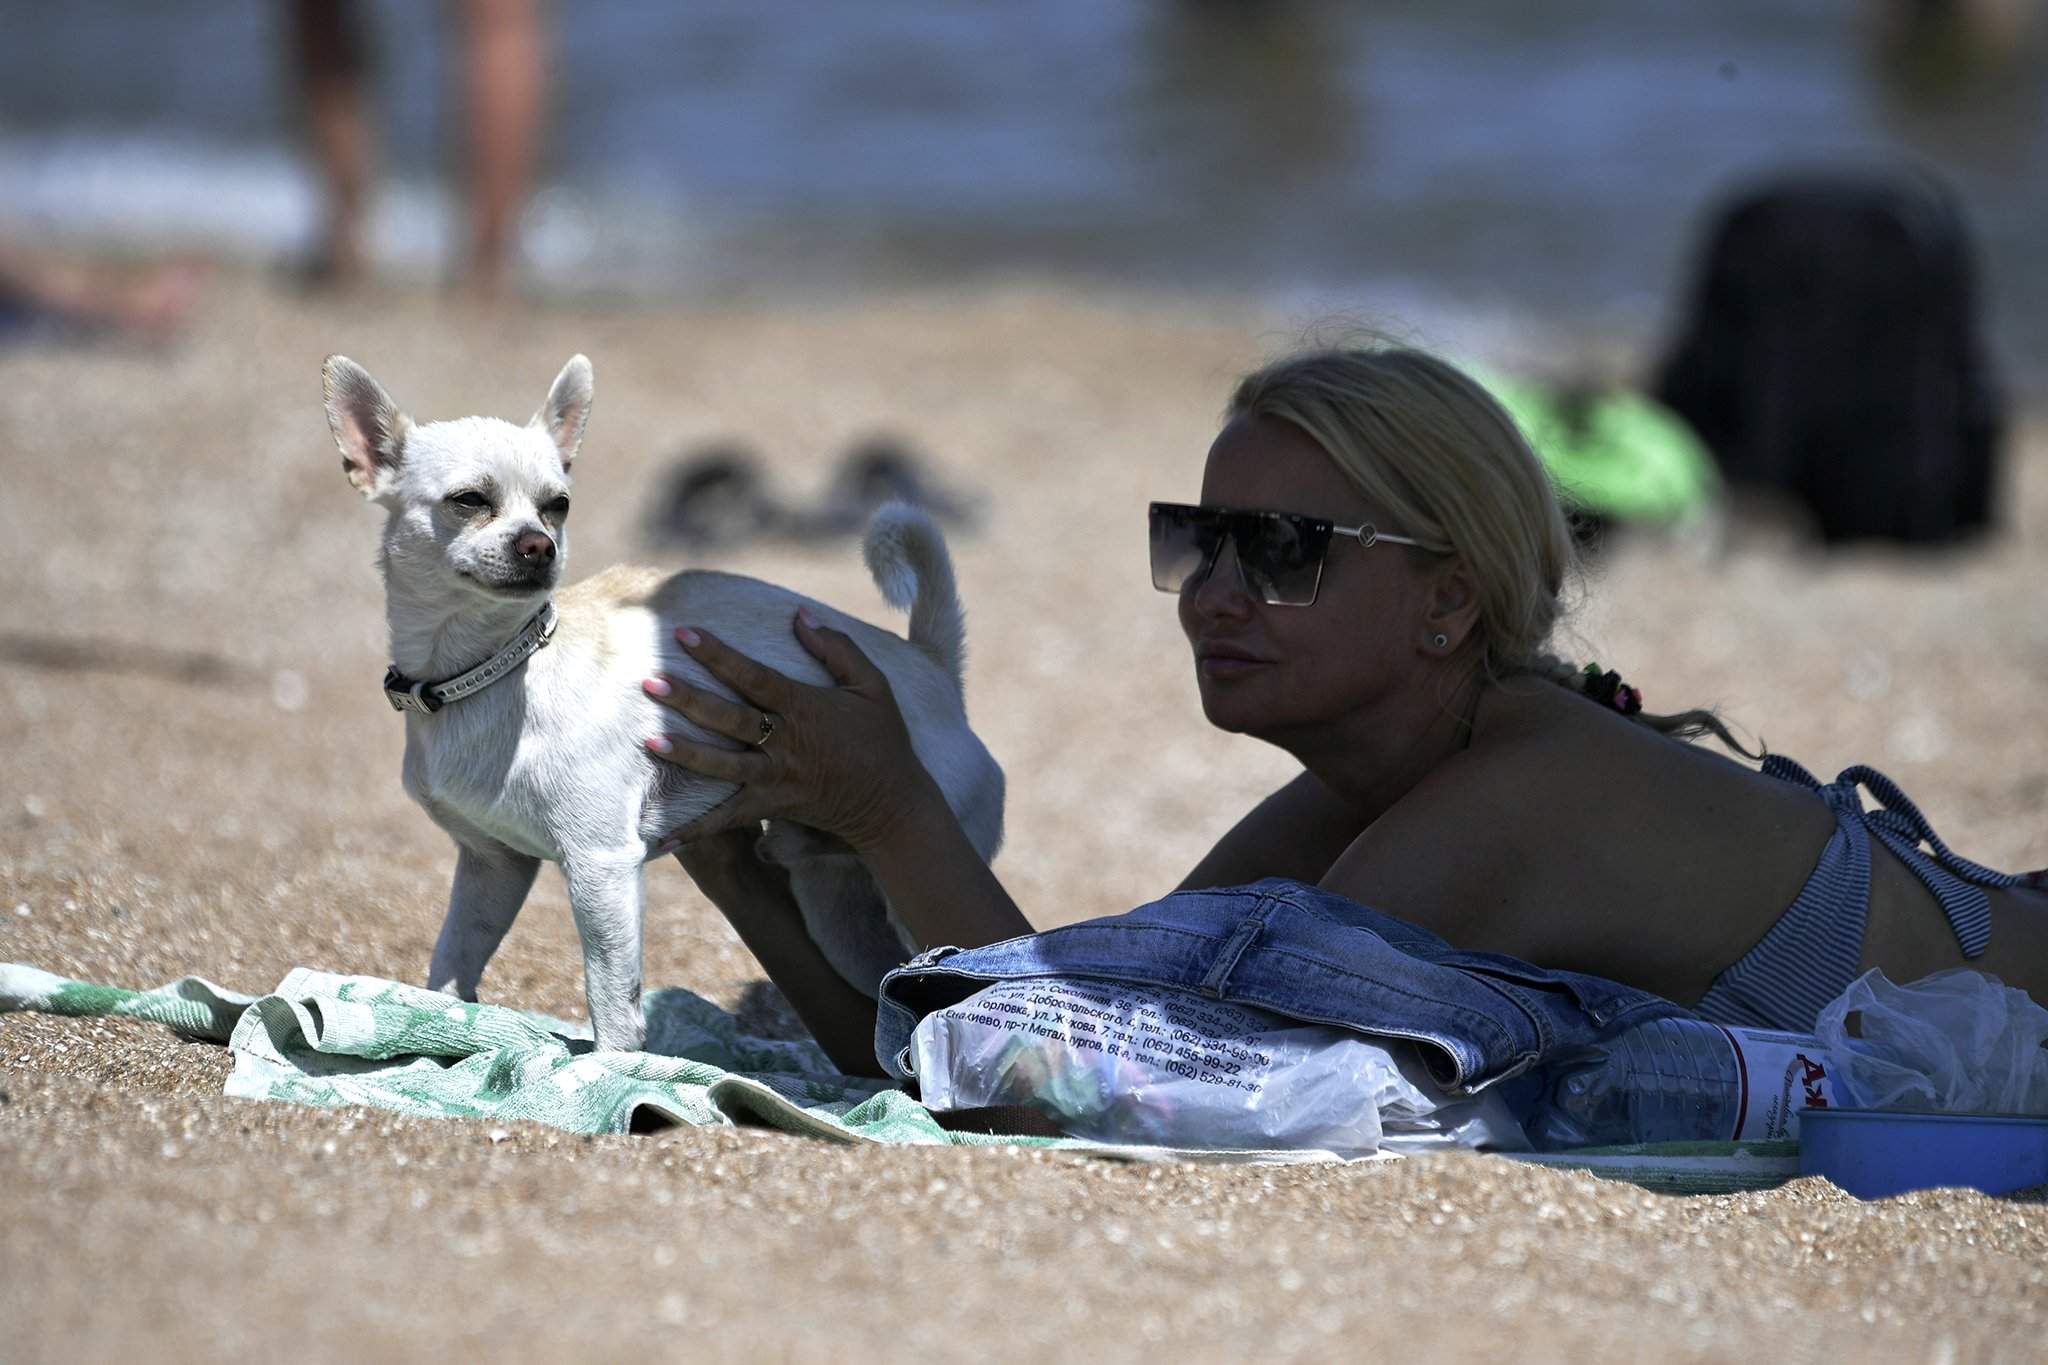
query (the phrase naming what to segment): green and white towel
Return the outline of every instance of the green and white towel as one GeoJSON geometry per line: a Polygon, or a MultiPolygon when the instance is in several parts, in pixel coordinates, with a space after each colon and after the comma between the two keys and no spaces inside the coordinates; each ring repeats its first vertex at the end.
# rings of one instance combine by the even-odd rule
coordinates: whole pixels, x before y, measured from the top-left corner
{"type": "Polygon", "coordinates": [[[881,1080],[839,1074],[815,1044],[754,1038],[739,1032],[733,1016],[686,990],[666,989],[646,995],[647,1051],[597,1054],[573,1025],[542,1015],[471,1002],[386,980],[296,968],[268,995],[253,998],[193,976],[145,992],[75,981],[23,965],[0,965],[0,1012],[31,1010],[64,1015],[133,1017],[161,1023],[184,1035],[228,1043],[235,1063],[226,1094],[322,1106],[364,1105],[420,1115],[535,1121],[576,1132],[620,1133],[663,1120],[693,1126],[763,1123],[789,1131],[853,1142],[950,1144],[1003,1141],[1079,1144],[948,1132],[923,1106],[881,1080]]]}
{"type": "MultiPolygon", "coordinates": [[[[761,1039],[741,1033],[733,1016],[685,989],[661,989],[646,994],[647,1051],[597,1054],[577,1027],[549,1016],[480,1004],[378,978],[294,968],[273,993],[255,998],[192,976],[143,992],[77,981],[24,965],[0,963],[0,1014],[25,1010],[72,1016],[131,1017],[160,1023],[185,1036],[227,1043],[235,1061],[226,1094],[319,1106],[362,1105],[418,1115],[532,1121],[582,1133],[621,1133],[666,1121],[695,1127],[754,1123],[842,1142],[941,1145],[1023,1143],[1131,1159],[1314,1161],[1334,1159],[1317,1151],[1168,1150],[1063,1139],[1006,1137],[948,1131],[924,1106],[882,1080],[842,1075],[812,1042],[761,1039]]],[[[1698,1143],[1584,1151],[1532,1158],[1677,1194],[1774,1186],[1797,1174],[1795,1144],[1698,1143]]]]}

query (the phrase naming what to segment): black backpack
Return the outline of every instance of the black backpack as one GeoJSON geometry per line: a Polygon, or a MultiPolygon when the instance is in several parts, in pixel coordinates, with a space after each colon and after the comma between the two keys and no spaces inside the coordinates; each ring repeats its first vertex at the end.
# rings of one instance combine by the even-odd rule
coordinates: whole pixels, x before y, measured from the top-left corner
{"type": "Polygon", "coordinates": [[[1657,396],[1695,425],[1731,483],[1760,483],[1785,490],[1809,507],[1826,541],[1874,538],[1917,543],[1951,542],[1989,524],[2001,425],[2000,398],[1979,337],[1972,246],[1953,197],[1924,175],[1833,174],[1781,178],[1745,194],[1722,211],[1698,270],[1690,316],[1656,383],[1657,396]]]}

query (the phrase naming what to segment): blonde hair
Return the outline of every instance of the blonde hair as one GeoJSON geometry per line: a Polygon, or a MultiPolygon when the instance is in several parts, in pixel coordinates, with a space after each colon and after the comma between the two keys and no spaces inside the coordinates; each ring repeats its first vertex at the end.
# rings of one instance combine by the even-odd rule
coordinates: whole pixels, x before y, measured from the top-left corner
{"type": "MultiPolygon", "coordinates": [[[[1494,681],[1531,674],[1583,694],[1588,674],[1550,651],[1551,637],[1564,611],[1564,592],[1580,568],[1572,535],[1545,467],[1505,409],[1479,383],[1440,358],[1404,345],[1377,344],[1305,351],[1258,369],[1240,381],[1227,407],[1228,417],[1269,417],[1288,422],[1309,435],[1366,496],[1387,509],[1399,531],[1416,538],[1426,550],[1458,557],[1468,566],[1479,600],[1480,668],[1494,681]]],[[[1662,733],[1689,739],[1710,732],[1736,752],[1751,754],[1711,710],[1693,709],[1671,714],[1636,713],[1632,719],[1662,733]]]]}

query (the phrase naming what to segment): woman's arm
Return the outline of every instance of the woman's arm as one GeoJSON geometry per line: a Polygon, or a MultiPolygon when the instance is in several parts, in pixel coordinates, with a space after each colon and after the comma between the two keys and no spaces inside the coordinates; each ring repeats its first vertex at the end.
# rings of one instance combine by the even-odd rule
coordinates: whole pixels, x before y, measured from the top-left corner
{"type": "Polygon", "coordinates": [[[755,852],[759,827],[709,836],[678,850],[678,859],[702,892],[712,900],[799,1015],[811,1035],[841,1072],[852,1075],[884,1075],[874,1054],[876,1005],[833,970],[806,932],[784,868],[762,862],[755,852]]]}
{"type": "Polygon", "coordinates": [[[1233,827],[1181,882],[1181,889],[1236,885],[1276,876],[1317,884],[1363,830],[1365,822],[1312,774],[1303,772],[1259,803],[1233,827]]]}
{"type": "Polygon", "coordinates": [[[683,628],[676,638],[707,669],[746,699],[736,703],[666,676],[649,681],[650,695],[707,729],[749,745],[736,750],[669,735],[651,745],[658,755],[696,772],[737,782],[741,788],[720,807],[674,832],[667,844],[680,845],[772,818],[786,818],[843,839],[861,857],[918,945],[978,946],[1032,932],[1032,927],[967,838],[938,786],[917,758],[888,681],[845,634],[819,627],[800,612],[795,628],[799,641],[825,665],[838,685],[824,688],[799,683],[725,646],[710,634],[683,628]],[[764,714],[775,718],[771,738],[755,746],[764,714]]]}
{"type": "Polygon", "coordinates": [[[895,817],[873,840],[849,840],[889,899],[890,906],[921,949],[935,946],[976,947],[1035,932],[990,867],[975,850],[937,785],[912,755],[918,785],[895,806],[895,817]]]}

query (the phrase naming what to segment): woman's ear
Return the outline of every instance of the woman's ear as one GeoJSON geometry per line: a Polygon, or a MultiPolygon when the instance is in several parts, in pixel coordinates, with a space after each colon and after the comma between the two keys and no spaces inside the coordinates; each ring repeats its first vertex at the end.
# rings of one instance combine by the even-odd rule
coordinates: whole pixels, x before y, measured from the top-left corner
{"type": "Polygon", "coordinates": [[[1443,657],[1457,651],[1472,634],[1479,620],[1480,605],[1476,582],[1469,567],[1461,557],[1453,557],[1437,568],[1428,593],[1422,647],[1428,653],[1443,657]]]}

